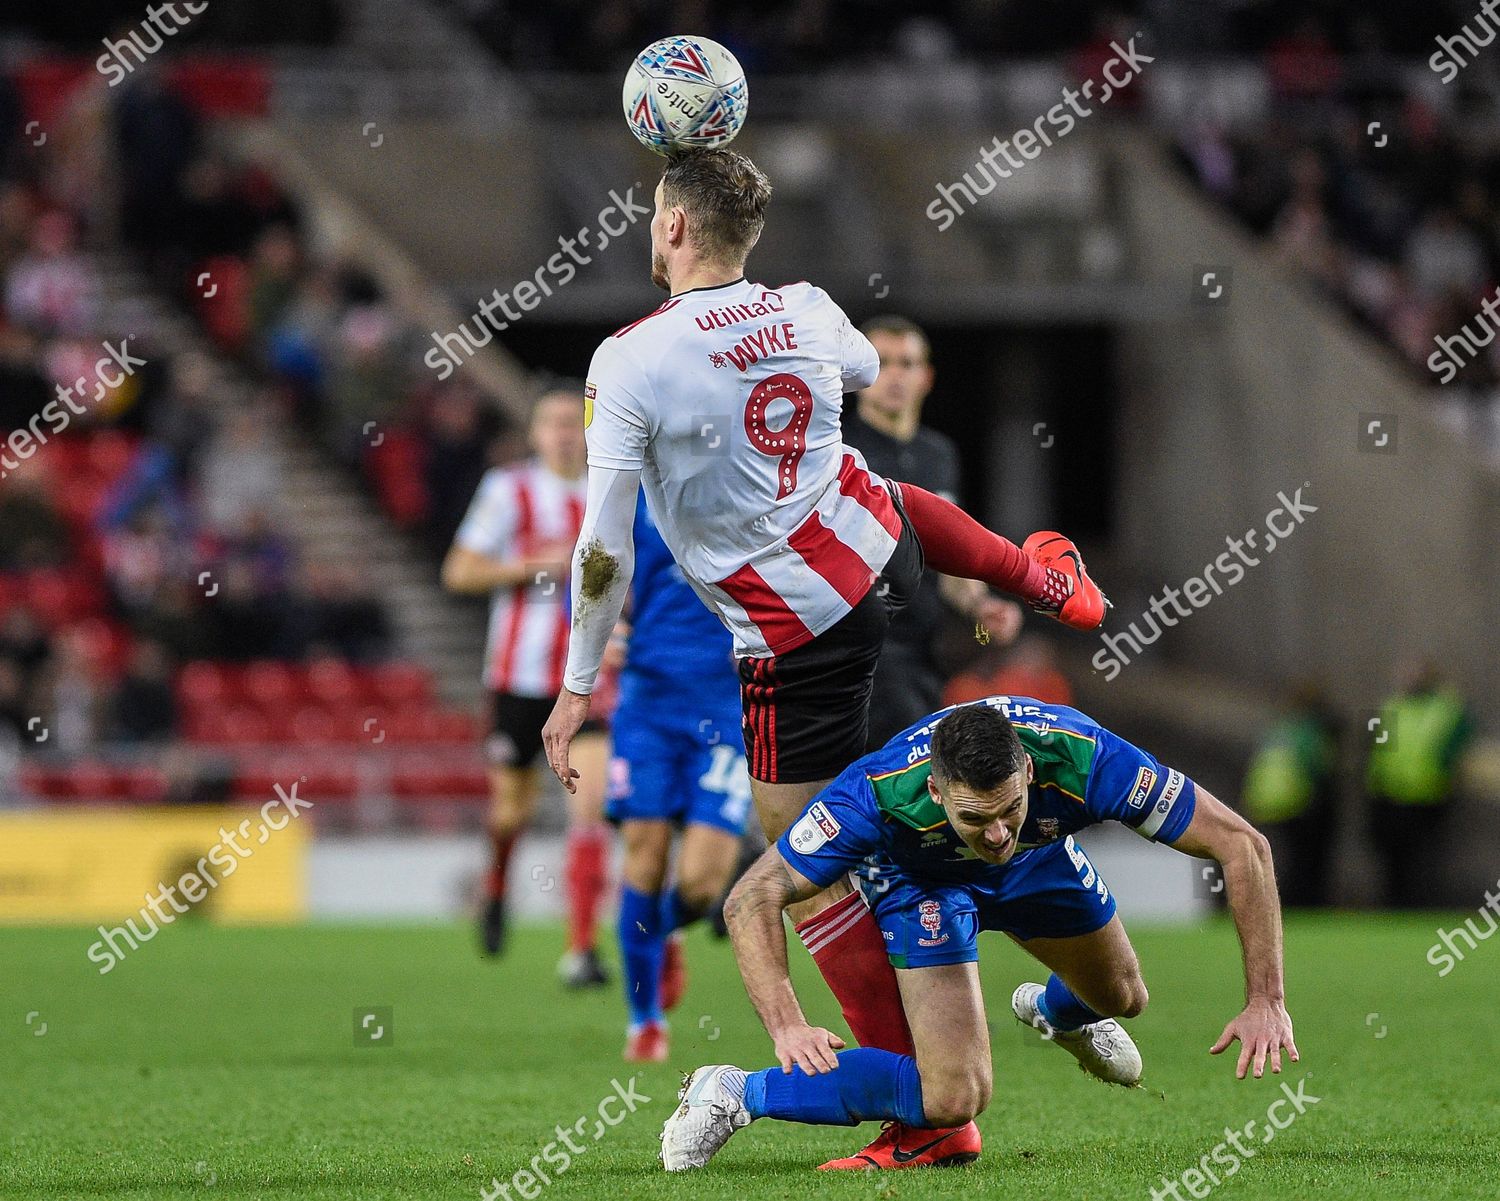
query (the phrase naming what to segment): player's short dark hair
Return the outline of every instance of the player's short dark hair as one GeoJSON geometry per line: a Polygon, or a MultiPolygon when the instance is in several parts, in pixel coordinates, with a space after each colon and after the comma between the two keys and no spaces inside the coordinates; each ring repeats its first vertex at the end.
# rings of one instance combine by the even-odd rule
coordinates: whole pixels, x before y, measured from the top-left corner
{"type": "Polygon", "coordinates": [[[933,734],[931,744],[932,772],[940,784],[959,783],[978,792],[990,792],[1025,766],[1024,752],[1012,725],[1002,712],[984,703],[959,706],[941,720],[933,734]]]}
{"type": "Polygon", "coordinates": [[[912,320],[896,314],[886,314],[873,317],[864,322],[859,329],[868,339],[880,334],[900,337],[915,336],[920,340],[925,354],[930,354],[930,341],[924,329],[912,320]]]}
{"type": "Polygon", "coordinates": [[[704,257],[734,265],[741,263],[758,240],[764,226],[764,215],[773,190],[768,179],[746,155],[723,148],[680,152],[671,156],[663,174],[663,200],[667,206],[681,205],[690,217],[688,236],[704,257]]]}

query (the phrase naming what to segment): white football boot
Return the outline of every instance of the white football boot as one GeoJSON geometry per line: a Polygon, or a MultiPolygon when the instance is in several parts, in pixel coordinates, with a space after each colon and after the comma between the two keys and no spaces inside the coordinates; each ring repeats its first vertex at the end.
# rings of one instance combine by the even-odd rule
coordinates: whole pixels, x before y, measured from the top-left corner
{"type": "Polygon", "coordinates": [[[1088,1024],[1074,1031],[1055,1030],[1040,1012],[1038,1003],[1045,990],[1044,986],[1034,983],[1022,983],[1012,996],[1012,1009],[1017,1019],[1041,1032],[1043,1037],[1056,1043],[1075,1057],[1083,1070],[1108,1083],[1132,1088],[1139,1083],[1142,1073],[1142,1061],[1138,1048],[1119,1022],[1111,1018],[1088,1024]]]}
{"type": "Polygon", "coordinates": [[[703,1167],[723,1147],[733,1133],[753,1121],[743,1102],[745,1072],[730,1065],[710,1065],[698,1069],[685,1079],[679,1094],[680,1104],[664,1124],[661,1137],[661,1160],[666,1171],[681,1171],[703,1167]]]}

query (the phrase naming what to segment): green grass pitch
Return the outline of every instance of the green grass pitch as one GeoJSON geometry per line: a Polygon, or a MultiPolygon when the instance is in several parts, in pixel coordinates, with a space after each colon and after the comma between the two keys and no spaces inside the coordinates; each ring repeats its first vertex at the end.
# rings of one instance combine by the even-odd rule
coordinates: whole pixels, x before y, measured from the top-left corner
{"type": "MultiPolygon", "coordinates": [[[[992,1022],[996,1098],[980,1120],[987,1147],[980,1163],[960,1170],[829,1176],[812,1172],[822,1159],[853,1150],[877,1129],[808,1128],[763,1121],[740,1133],[706,1171],[668,1178],[656,1164],[658,1128],[673,1106],[680,1072],[708,1061],[764,1067],[770,1046],[749,1010],[727,946],[694,931],[689,937],[690,991],[675,1017],[672,1062],[633,1071],[647,1103],[611,1128],[596,1119],[600,1103],[633,1074],[621,1061],[622,1003],[614,990],[569,995],[553,974],[560,935],[555,928],[519,929],[503,962],[480,961],[467,927],[225,929],[185,923],[165,930],[102,978],[84,955],[93,934],[73,929],[0,930],[0,1198],[179,1198],[478,1199],[493,1176],[508,1181],[568,1125],[586,1149],[532,1194],[553,1198],[667,1199],[1132,1198],[1145,1201],[1165,1177],[1178,1178],[1224,1139],[1224,1128],[1264,1119],[1278,1083],[1233,1080],[1232,1062],[1205,1053],[1242,996],[1234,931],[1220,919],[1199,929],[1133,929],[1153,1002],[1131,1027],[1144,1052],[1147,1088],[1126,1093],[1086,1078],[1061,1049],[1030,1041],[1009,1014],[1008,995],[1019,980],[1042,978],[1028,957],[998,936],[985,936],[983,975],[992,1022]],[[355,1011],[390,1006],[390,1031],[382,1043],[355,1046],[355,1011]]],[[[1288,920],[1289,1000],[1303,1057],[1285,1076],[1321,1099],[1212,1192],[1245,1198],[1452,1199],[1500,1197],[1500,1073],[1496,1029],[1500,944],[1482,944],[1444,978],[1424,959],[1438,927],[1460,924],[1453,914],[1399,918],[1348,915],[1288,920]]],[[[798,981],[812,1019],[839,1028],[835,1006],[796,947],[798,981]]]]}

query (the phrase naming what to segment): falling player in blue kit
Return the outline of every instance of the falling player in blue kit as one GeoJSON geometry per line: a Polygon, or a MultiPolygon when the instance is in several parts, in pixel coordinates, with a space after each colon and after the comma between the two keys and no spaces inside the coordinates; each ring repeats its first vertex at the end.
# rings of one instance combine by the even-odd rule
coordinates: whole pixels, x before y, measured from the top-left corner
{"type": "Polygon", "coordinates": [[[661,1061],[668,1055],[668,1040],[664,1012],[676,1003],[684,984],[679,929],[704,915],[731,880],[752,797],[741,732],[741,701],[730,633],[687,583],[640,498],[634,530],[636,557],[632,588],[631,626],[615,716],[606,816],[621,826],[625,850],[619,929],[630,1022],[624,1056],[630,1061],[661,1061]],[[674,885],[664,888],[673,834],[682,831],[674,885]]]}
{"type": "Polygon", "coordinates": [[[1247,1004],[1227,1025],[1210,1052],[1241,1042],[1237,1075],[1281,1070],[1281,1050],[1298,1059],[1283,993],[1281,917],[1268,843],[1252,826],[1189,779],[1072,709],[1018,697],[994,697],[932,715],[855,763],[824,789],[734,888],[725,910],[746,990],[773,1041],[780,1067],[749,1073],[725,1064],[693,1072],[661,1137],[667,1170],[702,1167],[737,1129],[760,1117],[834,1126],[885,1118],[886,1133],[862,1153],[824,1168],[895,1168],[970,1162],[979,1148],[963,1142],[965,1125],[987,1106],[993,1086],[989,1037],[977,968],[979,930],[1002,930],[1052,971],[1046,984],[1022,983],[1012,998],[1013,1013],[1074,1056],[1085,1070],[1108,1082],[1131,1087],[1141,1078],[1141,1055],[1116,1018],[1137,1016],[1148,1000],[1140,969],[1108,888],[1072,835],[1100,821],[1117,820],[1147,838],[1220,863],[1243,954],[1247,1004]],[[867,1047],[836,1055],[844,1040],[807,1022],[788,978],[782,910],[853,870],[883,935],[913,1035],[915,1057],[867,1047]]]}

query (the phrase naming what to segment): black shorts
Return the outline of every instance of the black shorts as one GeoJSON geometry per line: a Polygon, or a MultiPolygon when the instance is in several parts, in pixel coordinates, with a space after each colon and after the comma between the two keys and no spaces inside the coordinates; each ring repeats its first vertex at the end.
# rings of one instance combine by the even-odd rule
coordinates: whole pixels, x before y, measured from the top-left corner
{"type": "MultiPolygon", "coordinates": [[[[542,730],[555,705],[555,697],[534,697],[494,691],[491,695],[491,720],[490,731],[485,743],[485,756],[490,766],[526,769],[533,766],[543,750],[542,730]]],[[[585,721],[580,733],[602,732],[606,727],[603,722],[592,717],[585,721]]]]}
{"type": "Polygon", "coordinates": [[[770,783],[796,783],[831,779],[865,753],[873,679],[891,617],[903,609],[921,582],[924,564],[920,542],[898,502],[903,533],[881,575],[851,611],[829,629],[784,655],[739,660],[745,745],[752,778],[770,783]]]}

